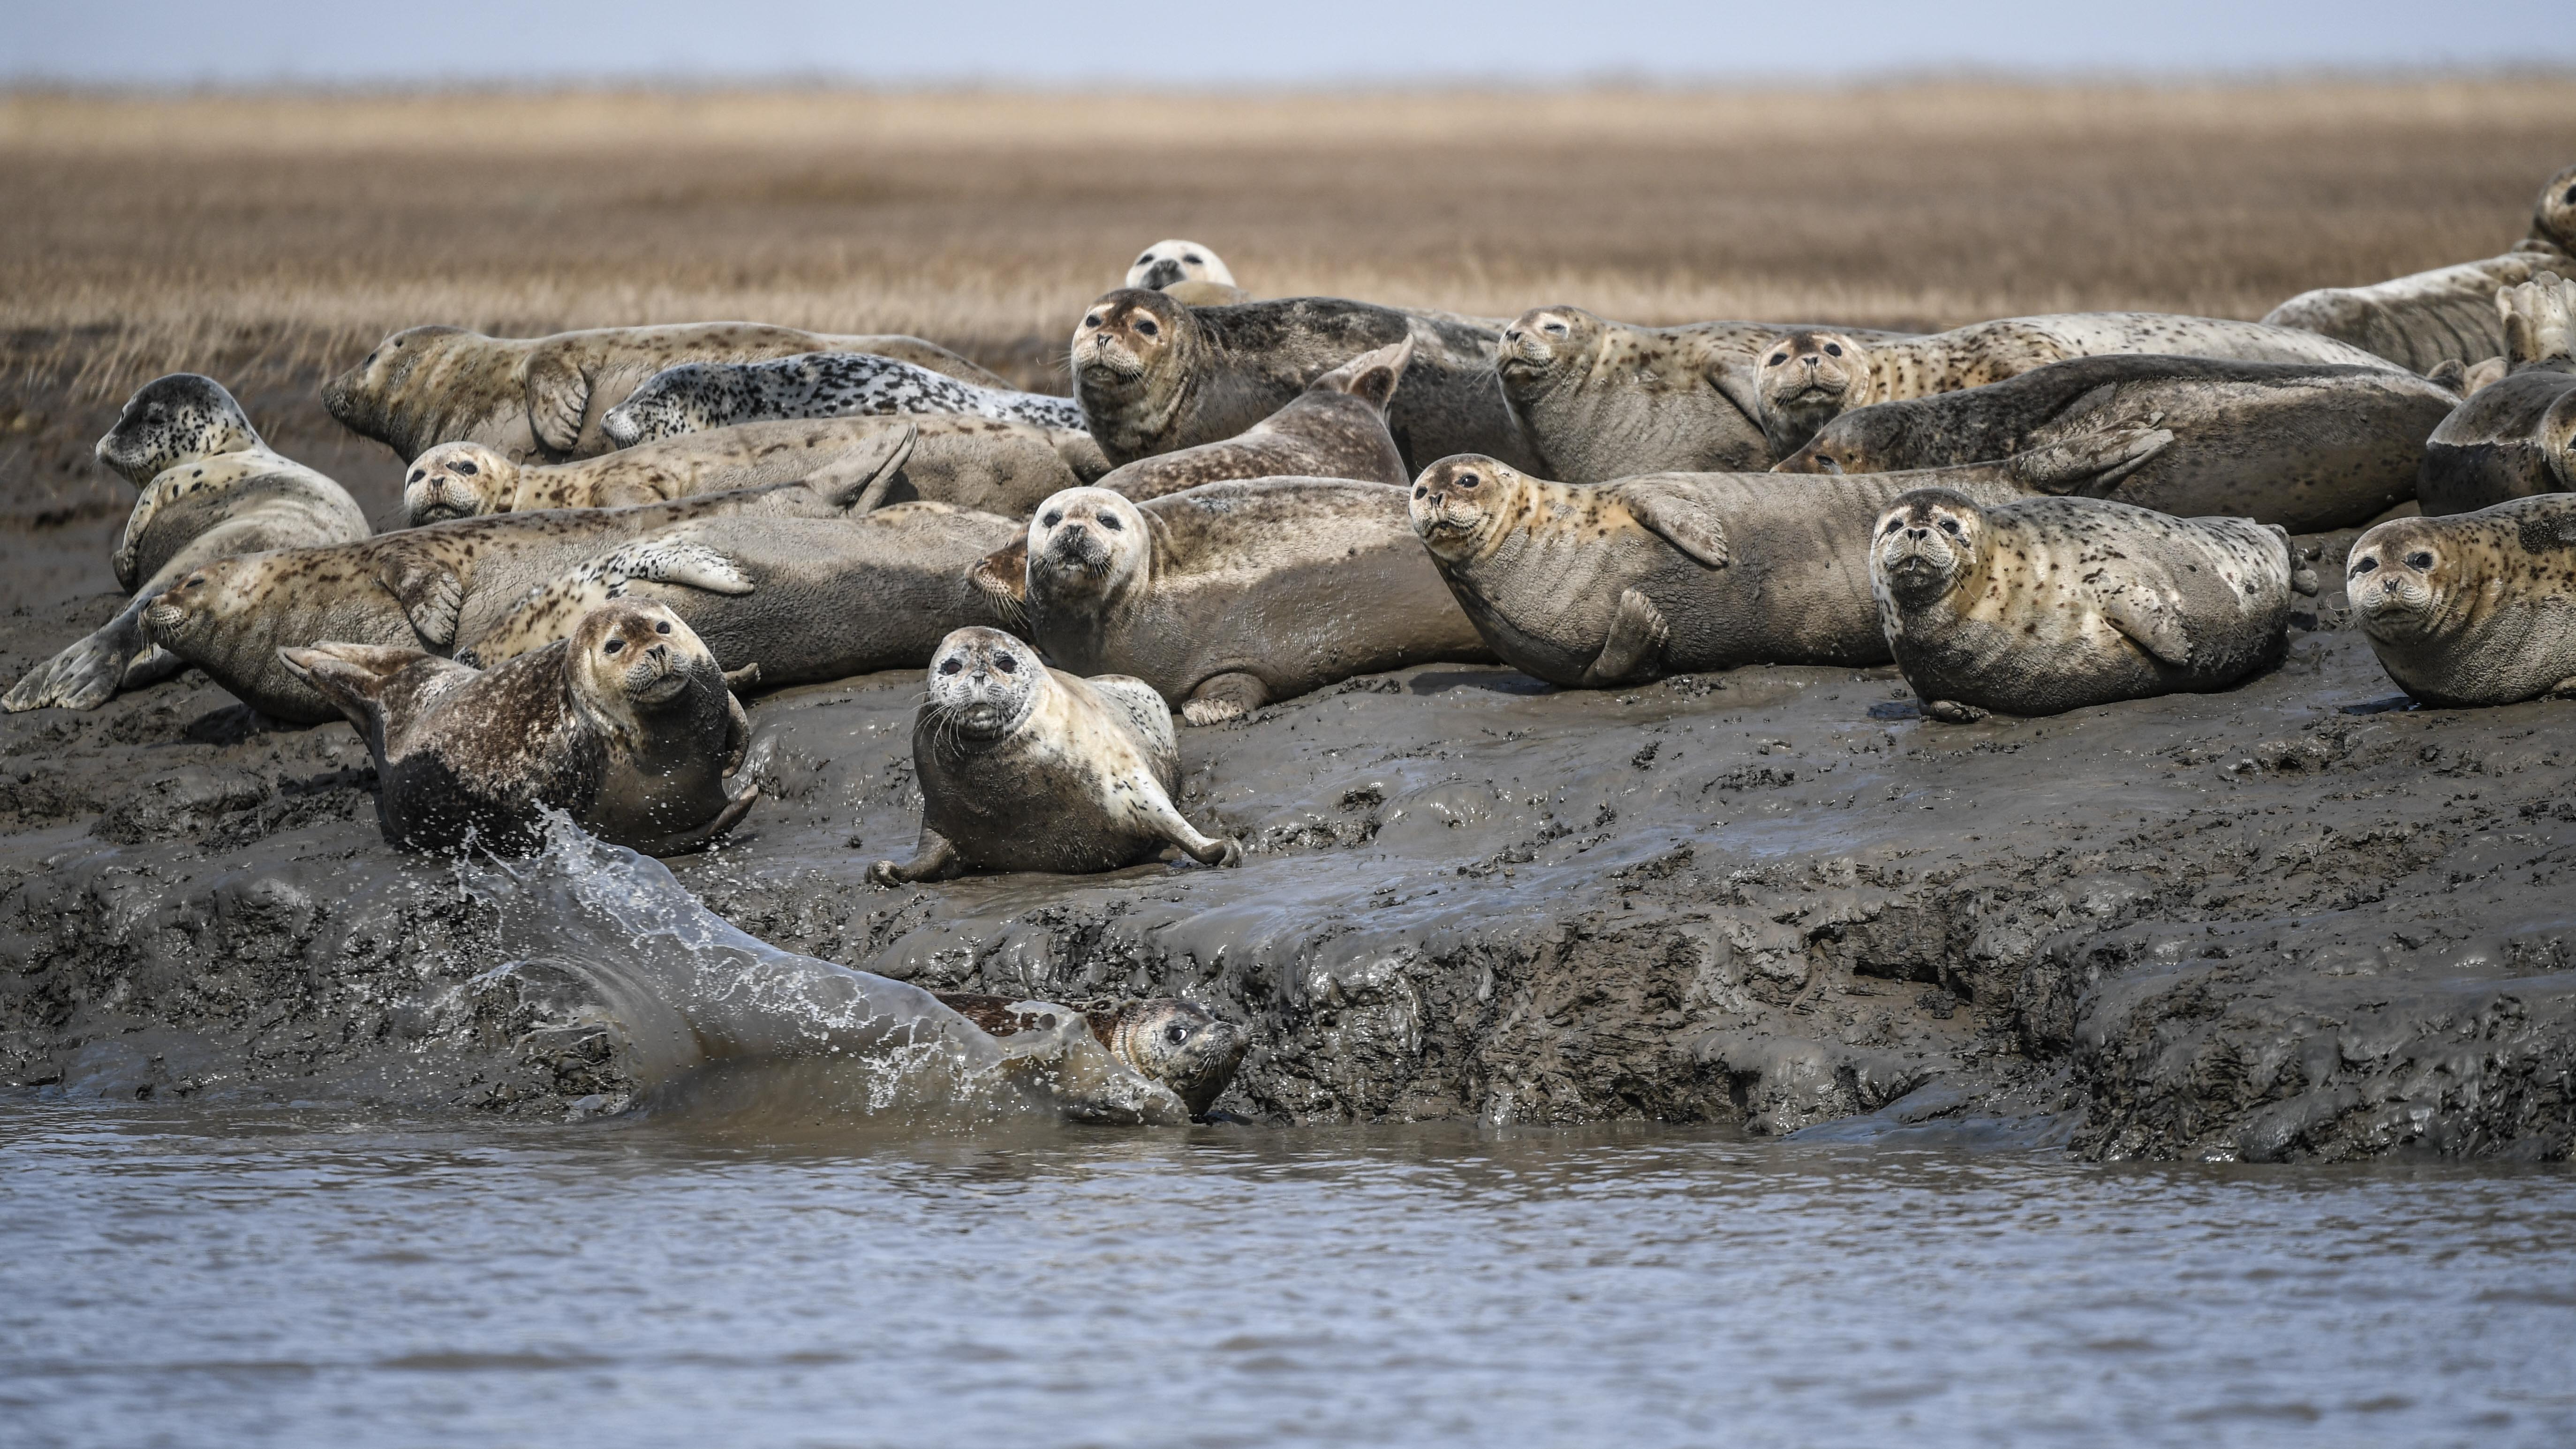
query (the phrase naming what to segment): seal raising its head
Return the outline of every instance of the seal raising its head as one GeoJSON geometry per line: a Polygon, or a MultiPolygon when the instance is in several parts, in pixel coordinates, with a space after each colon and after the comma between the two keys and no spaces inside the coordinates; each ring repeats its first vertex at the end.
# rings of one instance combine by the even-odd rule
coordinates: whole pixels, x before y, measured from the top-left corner
{"type": "Polygon", "coordinates": [[[1188,240],[1168,239],[1156,243],[1140,254],[1126,275],[1123,285],[1127,287],[1160,290],[1182,281],[1211,282],[1227,286],[1235,285],[1234,275],[1213,249],[1188,240]]]}
{"type": "Polygon", "coordinates": [[[1856,341],[1842,333],[1802,331],[1778,339],[1763,355],[1756,370],[1766,438],[1777,455],[1788,455],[1841,413],[1870,401],[1871,378],[1866,353],[1856,341]]]}
{"type": "Polygon", "coordinates": [[[2554,493],[2514,500],[2462,515],[2390,520],[2360,535],[2347,557],[2347,591],[2363,631],[2392,679],[2420,701],[2446,707],[2506,704],[2545,695],[2576,696],[2576,494],[2554,493]]]}
{"type": "MultiPolygon", "coordinates": [[[[1192,1003],[1173,997],[1084,1002],[1077,1007],[1100,1044],[1141,1076],[1166,1086],[1185,1103],[1193,1117],[1204,1116],[1230,1083],[1251,1042],[1248,1032],[1192,1003]]],[[[1026,1029],[1052,1027],[1047,1005],[997,994],[935,993],[940,1001],[994,1036],[1009,1036],[1026,1029]]]]}
{"type": "Polygon", "coordinates": [[[456,442],[435,446],[414,459],[404,478],[403,505],[406,524],[414,527],[459,518],[505,510],[517,489],[519,466],[482,443],[456,442]]]}
{"type": "Polygon", "coordinates": [[[95,444],[94,455],[100,463],[141,489],[172,466],[206,457],[264,447],[262,439],[230,392],[209,377],[180,372],[158,378],[135,393],[125,405],[115,425],[95,444]]]}

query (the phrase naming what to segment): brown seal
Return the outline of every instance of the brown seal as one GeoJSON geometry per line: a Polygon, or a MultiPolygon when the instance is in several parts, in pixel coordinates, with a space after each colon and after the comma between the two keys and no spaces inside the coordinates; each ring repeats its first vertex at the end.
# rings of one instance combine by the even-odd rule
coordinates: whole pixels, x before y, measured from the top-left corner
{"type": "Polygon", "coordinates": [[[476,848],[524,854],[543,845],[545,810],[560,810],[604,841],[660,856],[696,849],[737,825],[759,795],[757,784],[727,785],[748,745],[749,721],[713,657],[686,625],[658,607],[614,602],[586,616],[568,639],[485,673],[413,648],[333,643],[281,650],[284,663],[339,708],[367,741],[377,763],[379,822],[386,840],[399,848],[447,852],[476,848]]]}
{"type": "Polygon", "coordinates": [[[2558,493],[2511,500],[2469,514],[2389,520],[2360,535],[2347,555],[2346,588],[2360,626],[2390,677],[2416,699],[2441,707],[2503,705],[2547,695],[2576,698],[2576,494],[2558,493]]]}
{"type": "Polygon", "coordinates": [[[2437,515],[2473,512],[2510,499],[2576,489],[2576,282],[2544,270],[2530,280],[2498,289],[2493,306],[2505,325],[2507,375],[2470,396],[2432,432],[2426,447],[2416,491],[2424,513],[2437,515]]]}
{"type": "MultiPolygon", "coordinates": [[[[1166,1087],[1182,1100],[1194,1118],[1203,1118],[1231,1082],[1252,1040],[1245,1030],[1179,997],[1074,1002],[1097,1041],[1139,1075],[1166,1087]]],[[[937,1000],[996,1038],[1055,1027],[1052,1004],[995,994],[936,992],[937,1000]]]]}
{"type": "Polygon", "coordinates": [[[1141,501],[1209,482],[1284,476],[1333,477],[1402,485],[1410,478],[1387,423],[1387,411],[1415,347],[1409,336],[1397,344],[1365,353],[1321,375],[1296,399],[1237,437],[1134,460],[1098,478],[1097,485],[1141,501]]]}

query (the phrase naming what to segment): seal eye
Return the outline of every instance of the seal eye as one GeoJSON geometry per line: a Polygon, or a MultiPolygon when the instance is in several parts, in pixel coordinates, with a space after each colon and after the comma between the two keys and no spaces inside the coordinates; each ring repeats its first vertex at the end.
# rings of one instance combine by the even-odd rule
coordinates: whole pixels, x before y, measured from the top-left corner
{"type": "Polygon", "coordinates": [[[1952,518],[1945,517],[1939,520],[1939,527],[1945,532],[1955,537],[1960,536],[1962,531],[1958,521],[1952,518]]]}
{"type": "Polygon", "coordinates": [[[1123,531],[1123,523],[1116,514],[1102,514],[1098,519],[1100,526],[1109,531],[1123,531]]]}
{"type": "Polygon", "coordinates": [[[1460,474],[1456,480],[1459,488],[1471,490],[1479,486],[1482,480],[1479,475],[1470,472],[1460,474]]]}
{"type": "Polygon", "coordinates": [[[2571,186],[2562,199],[2567,205],[2576,206],[2576,186],[2571,186]]]}
{"type": "Polygon", "coordinates": [[[479,466],[469,461],[460,461],[454,465],[456,472],[470,476],[479,474],[479,466]]]}
{"type": "Polygon", "coordinates": [[[669,621],[661,621],[656,624],[655,630],[657,634],[666,635],[672,633],[669,621]]]}
{"type": "Polygon", "coordinates": [[[1045,527],[1052,528],[1058,526],[1062,521],[1062,513],[1057,511],[1051,511],[1044,515],[1042,522],[1045,527]]]}
{"type": "Polygon", "coordinates": [[[1823,350],[1830,356],[1839,357],[1843,354],[1838,344],[1828,343],[1823,350]]]}
{"type": "Polygon", "coordinates": [[[963,670],[963,662],[961,658],[952,657],[940,663],[939,672],[944,675],[955,675],[963,670]]]}
{"type": "Polygon", "coordinates": [[[2376,571],[2380,565],[2375,557],[2364,556],[2355,563],[2351,571],[2355,575],[2367,574],[2376,571]]]}
{"type": "Polygon", "coordinates": [[[1788,361],[1786,353],[1778,353],[1768,359],[1768,365],[1778,366],[1788,361]]]}
{"type": "Polygon", "coordinates": [[[2433,555],[2423,550],[2408,554],[2405,561],[2410,568],[2420,570],[2429,569],[2434,563],[2433,555]]]}
{"type": "Polygon", "coordinates": [[[1901,517],[1890,519],[1887,527],[1884,531],[1885,535],[1892,536],[1902,531],[1905,525],[1905,520],[1901,517]]]}
{"type": "Polygon", "coordinates": [[[1137,260],[1137,265],[1146,265],[1151,263],[1154,259],[1153,255],[1150,251],[1142,255],[1137,260]]]}
{"type": "Polygon", "coordinates": [[[1098,327],[1101,323],[1101,317],[1096,313],[1086,315],[1082,324],[1087,327],[1098,327]]]}
{"type": "Polygon", "coordinates": [[[1204,259],[1199,255],[1195,253],[1191,253],[1186,255],[1184,259],[1187,264],[1202,264],[1204,259]]]}
{"type": "Polygon", "coordinates": [[[1000,672],[1006,674],[1012,674],[1016,672],[1016,661],[1015,656],[1008,654],[994,656],[993,667],[1000,672]]]}
{"type": "Polygon", "coordinates": [[[1149,337],[1158,335],[1159,328],[1152,320],[1140,319],[1136,324],[1136,330],[1141,334],[1149,337]]]}
{"type": "Polygon", "coordinates": [[[1545,325],[1545,330],[1554,335],[1561,336],[1565,335],[1567,330],[1565,324],[1558,322],[1550,322],[1545,325]]]}
{"type": "Polygon", "coordinates": [[[1179,1045],[1187,1039],[1188,1032],[1185,1027],[1176,1024],[1167,1028],[1165,1034],[1167,1042],[1174,1045],[1179,1045]]]}
{"type": "Polygon", "coordinates": [[[612,637],[604,644],[604,652],[611,655],[622,652],[625,646],[625,641],[621,638],[612,637]]]}

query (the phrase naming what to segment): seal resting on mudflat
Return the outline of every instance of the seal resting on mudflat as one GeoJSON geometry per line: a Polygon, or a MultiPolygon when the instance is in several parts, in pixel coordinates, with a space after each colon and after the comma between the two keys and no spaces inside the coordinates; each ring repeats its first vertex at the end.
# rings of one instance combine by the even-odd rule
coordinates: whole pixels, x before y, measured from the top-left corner
{"type": "MultiPolygon", "coordinates": [[[[1074,1002],[1095,1037],[1110,1053],[1147,1080],[1160,1083],[1180,1098],[1194,1118],[1204,1117],[1232,1080],[1252,1040],[1246,1031],[1190,1002],[1176,997],[1074,1002]]],[[[937,992],[935,998],[989,1034],[1002,1038],[1024,1030],[1053,1028],[1052,1004],[995,994],[937,992]]]]}
{"type": "Polygon", "coordinates": [[[1134,460],[1097,479],[1096,484],[1141,502],[1209,482],[1287,476],[1346,478],[1402,486],[1410,477],[1387,423],[1387,411],[1414,351],[1410,336],[1401,342],[1363,354],[1317,377],[1295,400],[1236,437],[1134,460]]]}
{"type": "Polygon", "coordinates": [[[2576,698],[2576,494],[2562,493],[2512,500],[2467,514],[2389,520],[2360,535],[2347,555],[2346,588],[2361,628],[2390,677],[2413,698],[2441,707],[2502,705],[2540,697],[2576,698]]]}
{"type": "Polygon", "coordinates": [[[916,773],[925,803],[915,859],[873,863],[868,878],[881,885],[943,879],[970,871],[1103,872],[1138,863],[1172,845],[1202,864],[1239,866],[1243,852],[1238,842],[1198,832],[1173,805],[1179,755],[1168,708],[1149,684],[1111,674],[1085,679],[1047,667],[1028,644],[998,630],[973,626],[950,634],[933,654],[927,699],[916,714],[913,741],[916,773]]]}
{"type": "Polygon", "coordinates": [[[1923,488],[1901,495],[1877,521],[1869,559],[1873,591],[1893,658],[1930,718],[1962,723],[1994,710],[2029,717],[2157,694],[2222,690],[2277,664],[2284,652],[2291,594],[2316,592],[2315,576],[2300,566],[2282,529],[2239,518],[2182,518],[2100,499],[2044,498],[1985,504],[1951,488],[1923,488]]]}
{"type": "Polygon", "coordinates": [[[599,839],[657,856],[697,849],[737,825],[759,795],[757,784],[727,785],[748,747],[749,720],[713,657],[686,625],[658,607],[620,602],[593,611],[565,641],[486,672],[412,648],[330,643],[280,651],[286,665],[339,708],[367,741],[379,771],[378,812],[384,838],[399,848],[453,853],[476,847],[507,853],[528,853],[543,846],[544,810],[559,809],[599,839]]]}
{"type": "Polygon", "coordinates": [[[2427,444],[2416,491],[2427,515],[2470,513],[2510,499],[2576,489],[2576,281],[2545,270],[2529,281],[2498,289],[2493,307],[2504,323],[2507,375],[2470,396],[2432,432],[2427,444]]]}
{"type": "Polygon", "coordinates": [[[123,689],[139,688],[179,672],[185,662],[145,642],[140,624],[147,608],[172,584],[206,562],[234,555],[363,540],[371,533],[360,507],[337,482],[268,448],[232,394],[211,378],[185,373],[162,376],[136,392],[94,450],[97,459],[141,490],[111,558],[118,580],[132,598],[110,621],[28,672],[0,701],[11,712],[47,707],[95,708],[123,689]]]}
{"type": "Polygon", "coordinates": [[[603,417],[602,430],[615,447],[625,448],[686,433],[759,421],[904,414],[964,415],[1027,423],[1055,431],[1082,431],[1086,425],[1082,410],[1072,400],[1048,395],[972,385],[905,362],[868,353],[818,352],[748,363],[686,363],[652,375],[603,417]]]}
{"type": "Polygon", "coordinates": [[[2058,361],[1994,384],[1857,408],[1835,418],[1774,470],[1786,473],[1882,472],[1956,465],[2071,448],[2110,464],[2102,469],[2071,467],[2036,485],[2045,492],[2105,498],[2181,516],[2241,515],[2303,534],[2361,525],[2413,497],[2427,439],[2459,403],[2459,393],[2396,368],[2247,362],[2163,355],[2107,355],[2058,361]],[[2166,440],[2151,452],[2104,455],[2090,441],[2120,427],[2162,433],[2166,440]]]}

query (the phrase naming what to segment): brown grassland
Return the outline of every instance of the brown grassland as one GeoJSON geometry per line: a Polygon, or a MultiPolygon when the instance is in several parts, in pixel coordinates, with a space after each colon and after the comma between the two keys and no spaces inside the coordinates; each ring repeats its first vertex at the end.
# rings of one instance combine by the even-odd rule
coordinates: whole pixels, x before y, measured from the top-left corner
{"type": "Polygon", "coordinates": [[[0,603],[104,585],[103,545],[133,494],[86,458],[131,388],[167,370],[202,370],[236,388],[276,445],[347,480],[373,512],[392,499],[393,459],[337,430],[313,399],[313,384],[395,328],[434,320],[514,335],[585,326],[738,317],[846,331],[912,331],[954,346],[1031,386],[1063,390],[1057,353],[1079,312],[1146,242],[1179,234],[1217,247],[1257,295],[1328,293],[1499,316],[1558,301],[1649,324],[1731,316],[1931,326],[2023,312],[2118,307],[2255,317],[2294,292],[2492,254],[2520,235],[2538,183],[2576,157],[2576,76],[2216,87],[2058,88],[1970,83],[1712,92],[1538,90],[1198,97],[809,92],[137,97],[21,92],[0,99],[0,522],[57,563],[18,568],[0,603]]]}

